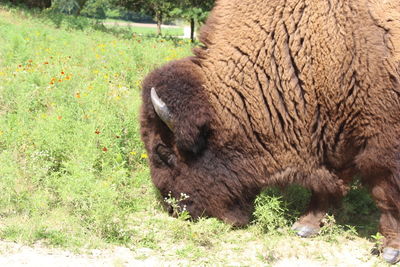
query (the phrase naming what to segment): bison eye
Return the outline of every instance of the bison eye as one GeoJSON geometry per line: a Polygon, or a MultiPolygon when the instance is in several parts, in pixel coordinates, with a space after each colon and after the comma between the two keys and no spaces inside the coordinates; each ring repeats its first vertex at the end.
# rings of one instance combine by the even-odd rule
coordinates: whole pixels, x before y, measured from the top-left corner
{"type": "Polygon", "coordinates": [[[165,164],[170,167],[172,167],[176,166],[176,157],[170,148],[162,144],[158,144],[155,150],[155,151],[160,160],[165,164]]]}

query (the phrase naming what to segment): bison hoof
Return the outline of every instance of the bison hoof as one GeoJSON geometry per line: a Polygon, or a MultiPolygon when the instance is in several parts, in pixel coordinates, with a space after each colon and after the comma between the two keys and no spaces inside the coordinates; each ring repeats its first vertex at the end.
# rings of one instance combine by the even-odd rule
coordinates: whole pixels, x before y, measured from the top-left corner
{"type": "Polygon", "coordinates": [[[397,263],[400,259],[400,250],[398,249],[396,249],[388,247],[386,248],[384,248],[383,251],[382,256],[385,261],[391,264],[393,264],[397,263]]]}
{"type": "Polygon", "coordinates": [[[297,235],[304,238],[311,237],[317,235],[319,231],[319,228],[313,227],[311,226],[298,224],[296,223],[293,227],[292,229],[295,230],[297,235]]]}

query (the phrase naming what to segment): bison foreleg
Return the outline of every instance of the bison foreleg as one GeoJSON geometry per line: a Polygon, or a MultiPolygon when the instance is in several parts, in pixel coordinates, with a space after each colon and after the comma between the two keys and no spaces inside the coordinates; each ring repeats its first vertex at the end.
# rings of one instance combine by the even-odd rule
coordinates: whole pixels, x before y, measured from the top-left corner
{"type": "Polygon", "coordinates": [[[308,237],[316,235],[319,231],[322,225],[323,225],[322,221],[331,205],[331,204],[335,199],[336,197],[326,194],[313,192],[311,198],[308,209],[307,210],[292,227],[300,237],[308,237]]]}
{"type": "Polygon", "coordinates": [[[379,230],[385,237],[383,244],[384,249],[383,250],[382,257],[388,262],[394,264],[400,260],[400,205],[399,201],[400,189],[395,177],[390,175],[381,179],[375,179],[369,182],[372,195],[378,207],[381,211],[381,215],[379,225],[379,230]]]}
{"type": "MultiPolygon", "coordinates": [[[[388,262],[393,264],[400,261],[400,170],[400,164],[399,139],[400,133],[392,133],[390,136],[387,132],[385,135],[379,136],[375,139],[369,140],[368,144],[362,153],[356,159],[357,166],[361,172],[362,176],[362,181],[371,191],[372,196],[377,206],[381,210],[381,215],[379,225],[379,231],[385,238],[383,244],[383,250],[382,257],[388,262]]],[[[391,129],[388,125],[387,129],[391,129]]]]}

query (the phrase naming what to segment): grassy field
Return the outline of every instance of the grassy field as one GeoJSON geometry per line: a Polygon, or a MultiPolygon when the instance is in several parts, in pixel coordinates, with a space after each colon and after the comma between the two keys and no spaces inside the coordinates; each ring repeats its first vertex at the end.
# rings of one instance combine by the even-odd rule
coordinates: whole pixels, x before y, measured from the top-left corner
{"type": "Polygon", "coordinates": [[[369,266],[383,264],[379,259],[368,254],[375,241],[379,241],[379,235],[375,235],[377,216],[371,200],[357,184],[339,209],[336,216],[329,216],[321,236],[310,240],[300,239],[293,234],[289,227],[307,204],[308,192],[294,186],[282,193],[272,189],[258,197],[253,223],[244,229],[235,229],[215,219],[205,219],[195,222],[170,218],[162,209],[150,180],[146,154],[139,136],[138,112],[140,105],[140,84],[146,73],[162,63],[191,54],[191,43],[181,40],[140,37],[125,29],[107,29],[86,18],[32,12],[0,5],[0,238],[28,244],[39,243],[76,250],[122,245],[134,250],[145,247],[152,253],[137,255],[144,258],[156,255],[163,261],[183,265],[280,265],[291,259],[306,259],[322,265],[341,266],[344,254],[358,255],[355,264],[369,266]]]}

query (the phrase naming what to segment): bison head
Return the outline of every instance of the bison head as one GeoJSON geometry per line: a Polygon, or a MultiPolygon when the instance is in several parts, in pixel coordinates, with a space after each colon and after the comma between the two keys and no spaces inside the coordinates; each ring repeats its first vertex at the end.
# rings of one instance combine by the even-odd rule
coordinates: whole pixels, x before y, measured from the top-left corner
{"type": "MultiPolygon", "coordinates": [[[[218,128],[213,121],[214,112],[207,98],[204,88],[204,78],[201,69],[192,57],[167,64],[149,74],[143,83],[141,119],[141,132],[145,147],[148,152],[152,179],[154,184],[164,198],[171,197],[180,200],[178,205],[185,208],[194,219],[204,216],[216,217],[234,225],[243,225],[249,222],[255,195],[260,191],[255,187],[249,186],[241,179],[243,172],[242,157],[240,153],[220,144],[220,138],[218,128]],[[182,200],[181,195],[188,196],[182,200]]],[[[164,203],[171,213],[171,207],[164,203]]]]}

